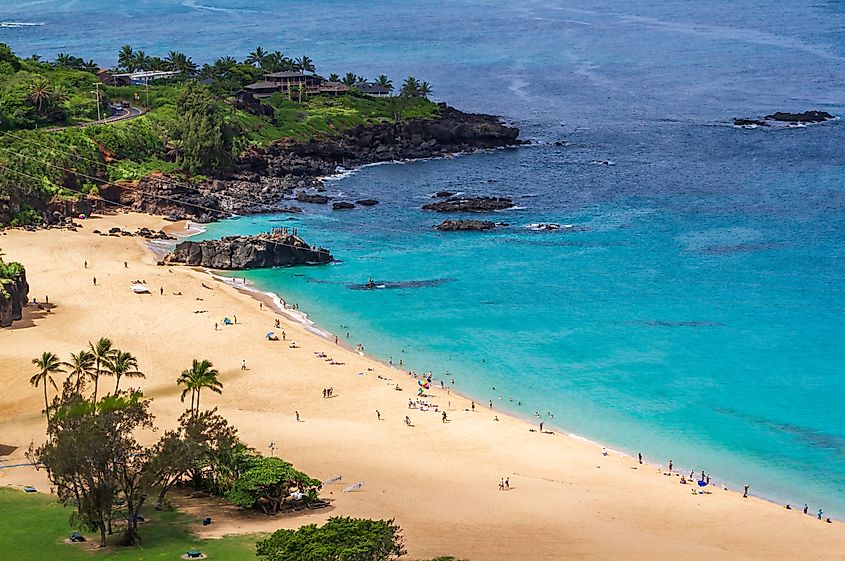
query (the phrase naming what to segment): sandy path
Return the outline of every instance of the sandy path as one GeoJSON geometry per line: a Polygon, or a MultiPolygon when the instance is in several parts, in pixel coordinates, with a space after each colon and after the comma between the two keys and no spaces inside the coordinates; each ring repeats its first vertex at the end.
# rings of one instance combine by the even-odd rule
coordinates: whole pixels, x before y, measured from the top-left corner
{"type": "MultiPolygon", "coordinates": [[[[333,515],[395,517],[404,530],[411,558],[450,554],[477,561],[512,559],[760,559],[845,560],[845,524],[825,524],[768,502],[713,488],[713,494],[692,496],[689,488],[651,466],[636,466],[635,460],[612,453],[603,458],[599,446],[566,436],[532,433],[524,422],[480,406],[472,413],[467,400],[434,388],[431,400],[444,406],[451,399],[450,422],[442,424],[439,413],[407,409],[407,400],[415,394],[415,382],[402,372],[338,347],[281,317],[283,330],[302,347],[293,350],[284,342],[268,342],[263,337],[279,316],[249,297],[197,270],[159,266],[139,238],[93,236],[92,229],[162,227],[162,220],[144,215],[120,215],[87,220],[82,231],[10,231],[0,237],[4,258],[25,263],[32,296],[55,305],[48,313],[29,308],[23,321],[0,331],[0,443],[21,447],[5,463],[18,463],[30,442],[43,440],[42,393],[29,385],[31,359],[47,349],[66,358],[100,336],[110,336],[118,347],[134,352],[148,378],[139,384],[153,400],[152,409],[162,427],[171,426],[183,408],[174,379],[195,358],[209,358],[221,372],[224,395],[202,394],[203,406],[216,407],[238,428],[243,439],[265,454],[274,440],[279,454],[318,479],[342,474],[344,483],[326,486],[325,495],[335,500],[333,509],[292,518],[268,518],[221,508],[205,536],[293,527],[333,515]],[[128,288],[133,279],[146,279],[153,295],[135,295],[128,288]],[[239,324],[214,331],[214,322],[236,314],[239,324]],[[333,366],[313,355],[320,349],[345,365],[333,366]],[[364,482],[361,491],[342,494],[343,485],[364,482]],[[498,491],[499,478],[510,476],[511,491],[498,491]],[[322,388],[333,386],[335,398],[322,399],[322,388]],[[403,424],[407,413],[416,426],[403,424]]],[[[27,468],[0,469],[0,484],[32,483],[46,490],[44,477],[27,468]]],[[[105,380],[102,387],[110,389],[114,381],[105,380]]]]}

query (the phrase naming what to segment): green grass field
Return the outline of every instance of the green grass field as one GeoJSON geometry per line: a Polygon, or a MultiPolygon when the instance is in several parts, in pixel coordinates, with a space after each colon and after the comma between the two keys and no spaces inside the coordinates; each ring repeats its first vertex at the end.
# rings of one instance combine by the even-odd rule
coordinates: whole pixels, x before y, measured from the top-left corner
{"type": "Polygon", "coordinates": [[[28,494],[16,489],[0,488],[0,559],[7,561],[71,561],[109,558],[130,561],[177,560],[189,549],[198,549],[215,561],[255,561],[255,543],[262,536],[250,535],[211,540],[199,540],[188,531],[188,526],[193,520],[186,515],[178,512],[149,512],[150,520],[139,528],[143,543],[141,547],[129,547],[111,546],[106,550],[90,551],[88,543],[98,539],[95,535],[85,532],[90,541],[85,544],[66,544],[62,541],[68,537],[73,529],[69,525],[70,509],[62,506],[52,497],[37,493],[28,494]]]}

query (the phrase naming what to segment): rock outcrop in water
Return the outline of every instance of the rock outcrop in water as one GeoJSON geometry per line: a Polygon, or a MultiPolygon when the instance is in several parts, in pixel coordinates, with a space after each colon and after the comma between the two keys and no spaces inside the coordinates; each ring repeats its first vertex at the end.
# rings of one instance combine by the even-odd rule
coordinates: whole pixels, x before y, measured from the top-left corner
{"type": "Polygon", "coordinates": [[[782,122],[799,123],[819,123],[835,118],[832,114],[822,111],[806,111],[802,113],[777,112],[773,114],[765,116],[765,119],[782,122]]]}
{"type": "Polygon", "coordinates": [[[477,220],[450,220],[448,219],[434,227],[441,231],[483,231],[490,230],[496,227],[496,223],[491,221],[477,220]]]}
{"type": "Polygon", "coordinates": [[[29,288],[26,277],[25,269],[19,263],[4,263],[0,259],[0,327],[8,327],[15,321],[21,319],[23,306],[28,302],[28,294],[29,288]]]}
{"type": "MultiPolygon", "coordinates": [[[[321,178],[335,174],[339,167],[351,168],[370,163],[436,157],[478,150],[521,145],[519,129],[503,124],[497,116],[465,113],[441,103],[438,117],[356,127],[340,135],[305,141],[280,141],[266,148],[251,147],[230,174],[195,185],[154,173],[138,182],[118,182],[100,187],[100,194],[105,200],[122,203],[137,211],[166,216],[174,220],[185,219],[200,222],[207,222],[237,214],[295,211],[284,207],[286,201],[294,198],[303,203],[327,204],[330,197],[311,193],[322,190],[321,178]]],[[[101,201],[98,210],[111,210],[111,206],[101,201]]]]}
{"type": "Polygon", "coordinates": [[[513,207],[514,203],[511,199],[503,197],[452,197],[446,200],[423,205],[421,209],[439,212],[489,212],[508,209],[513,207]]]}
{"type": "Polygon", "coordinates": [[[331,262],[333,258],[328,250],[310,246],[296,235],[284,233],[274,233],[251,236],[232,236],[198,242],[186,241],[179,243],[173,251],[165,257],[165,263],[207,267],[213,269],[234,270],[258,268],[281,267],[306,264],[322,264],[331,262]]]}

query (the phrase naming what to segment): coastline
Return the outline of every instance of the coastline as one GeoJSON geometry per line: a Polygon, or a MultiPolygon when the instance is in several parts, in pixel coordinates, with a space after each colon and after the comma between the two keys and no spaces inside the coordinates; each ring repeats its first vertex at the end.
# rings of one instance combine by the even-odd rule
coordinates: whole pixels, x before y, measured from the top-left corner
{"type": "MultiPolygon", "coordinates": [[[[307,311],[293,310],[287,307],[287,302],[281,294],[265,289],[252,282],[245,284],[238,284],[235,276],[227,276],[234,271],[224,271],[216,272],[207,268],[197,268],[215,280],[223,283],[248,296],[253,300],[261,303],[289,321],[297,322],[302,328],[334,344],[336,339],[339,346],[349,352],[355,352],[398,374],[405,375],[409,381],[416,382],[416,377],[409,371],[399,368],[380,357],[373,355],[368,352],[359,353],[346,343],[341,333],[335,333],[310,319],[307,311]]],[[[636,462],[638,452],[625,449],[612,447],[599,439],[571,432],[554,421],[543,420],[544,429],[556,435],[561,435],[636,462]]],[[[742,497],[741,483],[721,478],[720,474],[707,473],[711,486],[742,497]]],[[[502,404],[504,408],[495,410],[499,414],[534,430],[539,422],[531,417],[522,416],[517,412],[506,408],[507,404],[502,404]]],[[[458,398],[475,403],[482,408],[485,399],[451,388],[450,393],[458,398]]],[[[783,507],[783,503],[774,497],[749,491],[748,495],[778,507],[783,507]]],[[[364,167],[389,164],[402,162],[379,162],[344,171],[337,179],[342,179],[364,167]]],[[[644,453],[642,465],[665,472],[665,465],[658,463],[650,462],[647,454],[644,453]]],[[[187,238],[203,233],[208,230],[199,226],[181,237],[187,238]]],[[[681,476],[690,468],[680,465],[674,465],[673,476],[681,476]]],[[[830,519],[842,523],[844,519],[831,514],[830,519]]],[[[170,231],[164,229],[174,236],[178,230],[185,233],[185,229],[170,231]]],[[[185,220],[174,223],[174,227],[185,224],[185,220]]],[[[155,253],[151,243],[147,243],[151,251],[155,253]]],[[[435,376],[431,379],[437,383],[440,379],[435,376]]],[[[450,381],[442,380],[448,387],[450,381]]],[[[492,148],[496,150],[504,148],[492,148]]]]}
{"type": "MultiPolygon", "coordinates": [[[[482,407],[471,413],[468,399],[433,388],[431,402],[453,401],[447,424],[436,413],[406,408],[412,378],[373,359],[339,347],[284,317],[283,326],[302,348],[264,341],[263,335],[275,316],[255,305],[254,298],[225,283],[214,283],[210,290],[201,286],[210,273],[183,267],[157,267],[145,242],[137,238],[93,236],[93,227],[162,224],[162,219],[135,213],[93,218],[81,231],[11,231],[2,239],[6,256],[26,263],[34,297],[48,291],[55,308],[42,315],[28,307],[21,325],[0,332],[0,373],[9,388],[0,399],[0,418],[6,442],[23,447],[43,438],[43,416],[39,415],[39,394],[27,384],[30,358],[47,349],[66,357],[89,339],[109,334],[121,348],[135,352],[148,378],[141,383],[163,428],[183,409],[174,380],[179,369],[197,355],[209,358],[221,370],[224,392],[207,400],[235,425],[246,442],[262,452],[271,439],[282,443],[280,455],[319,479],[342,473],[344,483],[365,482],[362,492],[342,493],[330,484],[323,493],[334,499],[332,515],[395,518],[405,531],[411,559],[450,554],[471,559],[648,559],[673,557],[688,559],[839,559],[845,548],[845,524],[825,524],[760,499],[714,489],[711,495],[690,496],[690,486],[667,480],[655,466],[637,466],[631,458],[611,451],[602,457],[599,446],[574,436],[530,433],[521,419],[482,407]],[[165,295],[134,295],[127,286],[136,277],[164,287],[165,295]],[[237,312],[239,324],[216,331],[210,326],[215,317],[237,312]],[[334,366],[312,355],[326,350],[344,365],[334,366]],[[334,386],[337,398],[320,399],[319,387],[334,386]],[[510,475],[512,491],[496,491],[497,481],[510,475]],[[304,414],[302,423],[293,419],[294,408],[304,414]],[[87,272],[83,273],[82,260],[92,254],[87,272]],[[247,358],[248,371],[240,371],[241,357],[247,358]],[[90,274],[98,275],[98,286],[91,286],[90,274]],[[400,421],[410,414],[414,428],[400,421]],[[376,407],[386,420],[376,421],[376,407]],[[398,382],[405,392],[392,389],[398,382]]],[[[324,520],[328,513],[291,518],[248,517],[234,513],[197,532],[202,536],[262,531],[324,520]]],[[[24,467],[0,471],[0,484],[33,484],[46,489],[44,475],[24,467]]]]}

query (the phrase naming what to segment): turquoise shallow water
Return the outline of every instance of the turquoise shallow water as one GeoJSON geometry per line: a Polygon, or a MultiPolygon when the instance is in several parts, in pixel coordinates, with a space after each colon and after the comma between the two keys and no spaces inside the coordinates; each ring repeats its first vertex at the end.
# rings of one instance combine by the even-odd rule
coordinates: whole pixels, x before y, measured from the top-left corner
{"type": "Polygon", "coordinates": [[[251,272],[247,277],[301,305],[318,324],[365,344],[368,351],[418,370],[450,371],[461,391],[530,419],[535,412],[555,414],[552,424],[660,462],[708,472],[735,487],[747,482],[757,494],[845,516],[845,298],[845,126],[842,121],[798,129],[739,130],[726,125],[732,116],[758,116],[776,110],[822,109],[845,115],[845,16],[841,3],[626,2],[585,9],[573,2],[389,2],[373,4],[243,1],[169,2],[154,0],[128,5],[120,19],[93,0],[3,6],[0,19],[45,24],[31,28],[0,28],[0,38],[22,53],[73,51],[111,64],[118,46],[128,41],[152,54],[178,47],[201,61],[222,52],[244,55],[257,44],[315,58],[322,72],[415,74],[433,83],[436,96],[464,108],[502,114],[521,127],[534,146],[452,159],[370,167],[328,185],[335,195],[379,198],[379,206],[341,214],[316,207],[291,222],[288,216],[246,217],[210,226],[207,236],[255,232],[284,224],[296,225],[308,240],[329,247],[340,261],[332,266],[251,272]],[[437,233],[431,227],[442,218],[419,210],[432,192],[443,190],[516,196],[520,209],[491,216],[512,225],[487,234],[437,233]],[[537,221],[583,225],[582,232],[536,232],[524,227],[537,221]],[[368,278],[409,284],[406,288],[365,291],[353,289],[368,278]]]}

